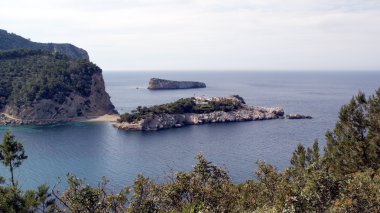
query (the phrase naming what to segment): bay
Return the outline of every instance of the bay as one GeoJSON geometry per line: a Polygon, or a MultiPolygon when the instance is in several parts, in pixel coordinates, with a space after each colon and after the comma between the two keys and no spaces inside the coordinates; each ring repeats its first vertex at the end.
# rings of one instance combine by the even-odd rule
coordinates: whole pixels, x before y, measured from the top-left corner
{"type": "MultiPolygon", "coordinates": [[[[66,173],[72,173],[95,185],[104,175],[110,180],[110,187],[116,189],[133,183],[134,177],[139,173],[159,181],[176,171],[190,170],[195,163],[195,155],[202,152],[207,159],[227,169],[234,182],[240,182],[250,178],[254,178],[255,162],[261,160],[271,163],[281,170],[289,165],[289,159],[297,144],[311,145],[314,139],[318,138],[322,147],[325,143],[324,136],[327,129],[332,129],[337,119],[339,110],[359,89],[371,95],[380,85],[380,73],[376,72],[255,72],[236,72],[232,71],[216,72],[205,71],[201,72],[107,72],[103,73],[106,85],[106,89],[119,112],[127,112],[139,106],[159,104],[174,101],[182,97],[203,96],[221,96],[237,94],[245,98],[247,104],[261,106],[282,106],[286,113],[299,113],[313,116],[313,120],[279,120],[200,125],[154,132],[126,132],[115,129],[108,123],[71,123],[40,127],[32,126],[12,127],[0,126],[0,137],[9,128],[24,145],[28,158],[21,167],[16,170],[16,178],[24,189],[37,187],[39,184],[46,183],[52,186],[59,181],[58,177],[65,178],[66,173]],[[146,89],[148,81],[153,77],[175,80],[187,80],[202,81],[207,84],[207,88],[202,89],[151,91],[146,89]]],[[[0,175],[8,178],[6,168],[0,165],[0,175]]]]}

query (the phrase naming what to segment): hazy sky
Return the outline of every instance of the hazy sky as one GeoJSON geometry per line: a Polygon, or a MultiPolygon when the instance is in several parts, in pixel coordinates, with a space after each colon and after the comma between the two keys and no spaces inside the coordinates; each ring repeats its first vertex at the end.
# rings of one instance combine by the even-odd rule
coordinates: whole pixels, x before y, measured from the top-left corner
{"type": "Polygon", "coordinates": [[[92,61],[105,70],[380,70],[380,0],[201,0],[0,0],[0,28],[7,30],[39,42],[51,42],[72,43],[87,50],[92,61]]]}

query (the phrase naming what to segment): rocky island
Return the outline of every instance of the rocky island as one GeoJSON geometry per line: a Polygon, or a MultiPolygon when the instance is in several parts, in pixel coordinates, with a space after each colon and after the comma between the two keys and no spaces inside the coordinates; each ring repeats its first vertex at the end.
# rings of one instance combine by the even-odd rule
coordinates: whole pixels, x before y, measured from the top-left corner
{"type": "Polygon", "coordinates": [[[289,114],[285,116],[287,117],[285,118],[290,119],[312,119],[312,116],[299,114],[289,114]]]}
{"type": "MultiPolygon", "coordinates": [[[[0,48],[6,48],[0,51],[0,125],[9,124],[13,125],[26,124],[35,124],[42,125],[68,121],[83,120],[89,118],[93,118],[107,114],[113,114],[117,113],[105,89],[102,71],[99,67],[89,61],[87,53],[72,45],[55,46],[53,52],[48,48],[39,49],[38,45],[33,45],[36,49],[29,46],[34,43],[26,42],[19,37],[13,34],[7,34],[7,41],[11,42],[4,44],[4,40],[0,40],[0,48]],[[9,47],[24,48],[22,49],[6,49],[9,47]],[[11,43],[16,41],[16,45],[11,43]]],[[[4,36],[4,32],[0,31],[0,36],[4,36]]]]}
{"type": "Polygon", "coordinates": [[[221,123],[260,120],[278,119],[284,117],[284,110],[279,107],[271,107],[267,108],[250,106],[246,105],[243,98],[237,95],[233,96],[207,98],[203,97],[184,98],[171,103],[149,107],[138,107],[130,113],[122,114],[117,123],[113,124],[115,127],[124,130],[128,130],[151,131],[172,128],[176,128],[191,125],[195,125],[211,123],[221,123]]]}
{"type": "Polygon", "coordinates": [[[175,89],[184,89],[201,88],[205,88],[206,86],[206,84],[202,82],[186,81],[175,81],[162,79],[156,78],[151,78],[148,85],[148,89],[153,90],[175,89]]]}

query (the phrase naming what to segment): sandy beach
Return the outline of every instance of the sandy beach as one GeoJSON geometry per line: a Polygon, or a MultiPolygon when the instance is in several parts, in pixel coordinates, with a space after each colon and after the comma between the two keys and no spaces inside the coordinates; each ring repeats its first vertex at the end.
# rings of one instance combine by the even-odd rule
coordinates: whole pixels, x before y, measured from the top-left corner
{"type": "Polygon", "coordinates": [[[104,115],[91,118],[87,118],[79,121],[83,122],[116,122],[120,117],[120,115],[115,114],[109,115],[111,114],[106,114],[104,115]]]}
{"type": "Polygon", "coordinates": [[[13,125],[30,124],[34,124],[45,125],[50,123],[65,122],[109,122],[113,123],[117,121],[120,117],[120,115],[116,114],[106,114],[101,116],[87,117],[83,117],[67,119],[67,120],[58,121],[54,119],[47,119],[35,121],[22,120],[5,113],[0,113],[0,124],[5,124],[5,125],[9,124],[13,125]]]}

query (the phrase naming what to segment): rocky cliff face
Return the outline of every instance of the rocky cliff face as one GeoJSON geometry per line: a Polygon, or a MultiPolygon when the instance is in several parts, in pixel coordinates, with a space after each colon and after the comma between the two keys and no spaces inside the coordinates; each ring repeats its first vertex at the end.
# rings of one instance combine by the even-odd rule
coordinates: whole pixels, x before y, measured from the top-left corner
{"type": "Polygon", "coordinates": [[[71,44],[42,43],[34,42],[17,35],[0,29],[0,50],[23,49],[28,49],[39,50],[37,49],[45,50],[51,52],[57,52],[65,55],[74,59],[85,59],[89,60],[89,56],[87,52],[83,49],[77,47],[71,44]]]}
{"type": "Polygon", "coordinates": [[[182,89],[201,88],[205,88],[206,86],[206,84],[202,82],[184,81],[174,81],[162,79],[155,78],[151,78],[149,82],[148,89],[152,90],[171,89],[182,89]]]}
{"type": "Polygon", "coordinates": [[[37,101],[31,105],[16,106],[15,104],[10,104],[6,105],[0,114],[0,124],[10,124],[12,125],[29,124],[43,125],[61,122],[73,121],[95,117],[107,114],[118,114],[111,102],[108,94],[105,90],[104,82],[101,73],[95,73],[92,77],[92,82],[90,95],[86,97],[74,92],[65,98],[64,102],[60,103],[52,99],[44,99],[37,101]]]}
{"type": "Polygon", "coordinates": [[[209,113],[197,114],[193,113],[177,114],[156,114],[151,117],[147,119],[143,119],[137,122],[130,123],[126,122],[112,124],[117,128],[124,130],[152,131],[171,128],[176,128],[185,126],[190,125],[197,125],[211,123],[241,122],[242,121],[266,120],[283,118],[284,114],[284,109],[277,107],[272,108],[252,107],[244,105],[242,108],[234,111],[227,112],[221,111],[217,111],[209,113]]]}

